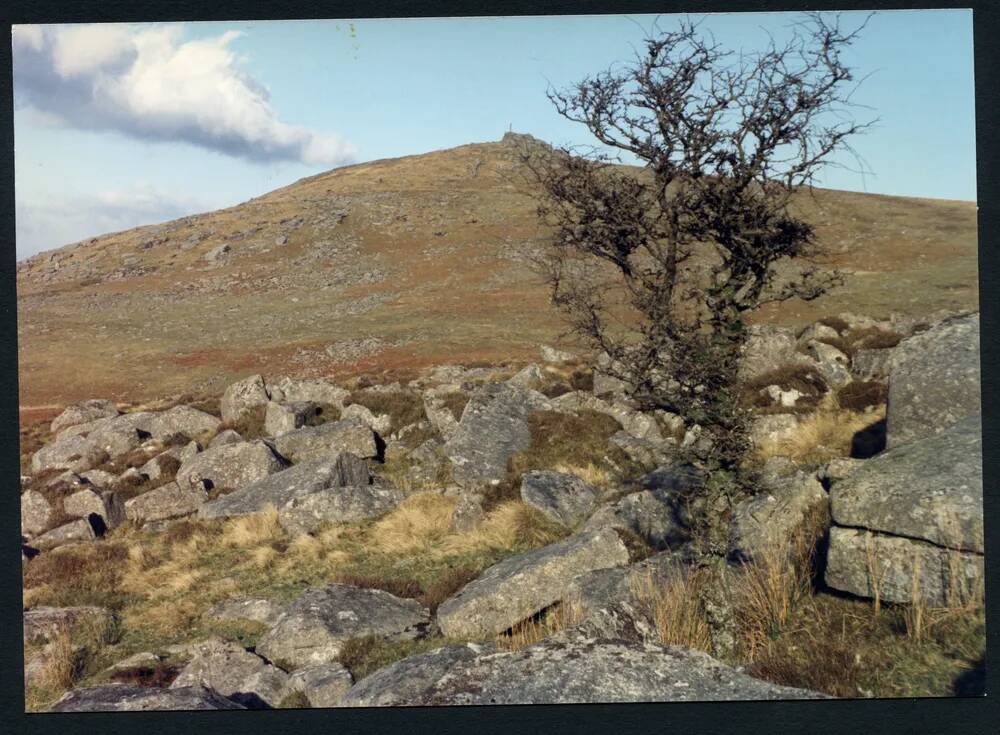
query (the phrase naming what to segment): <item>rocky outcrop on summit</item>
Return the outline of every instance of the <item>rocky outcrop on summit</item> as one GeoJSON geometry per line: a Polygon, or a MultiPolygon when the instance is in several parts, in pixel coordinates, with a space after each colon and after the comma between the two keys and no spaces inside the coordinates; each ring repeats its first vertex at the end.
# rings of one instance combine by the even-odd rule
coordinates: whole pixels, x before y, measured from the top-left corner
{"type": "Polygon", "coordinates": [[[259,641],[255,650],[270,660],[286,662],[295,669],[335,661],[347,639],[375,635],[388,640],[406,640],[423,636],[430,622],[428,611],[414,600],[398,598],[385,591],[338,584],[309,589],[291,604],[259,641]]]}
{"type": "Polygon", "coordinates": [[[124,508],[126,517],[140,525],[150,523],[184,517],[196,513],[208,499],[208,493],[201,486],[186,484],[182,485],[176,482],[171,482],[125,501],[124,508]]]}
{"type": "Polygon", "coordinates": [[[981,397],[979,313],[944,321],[901,342],[893,351],[889,371],[889,389],[886,430],[887,446],[893,447],[940,432],[965,417],[981,412],[981,397]]]}
{"type": "Polygon", "coordinates": [[[444,634],[451,637],[486,638],[502,632],[566,597],[572,577],[588,571],[627,564],[629,559],[627,548],[613,529],[607,529],[585,532],[558,543],[511,557],[495,564],[439,606],[437,613],[438,624],[444,634]]]}

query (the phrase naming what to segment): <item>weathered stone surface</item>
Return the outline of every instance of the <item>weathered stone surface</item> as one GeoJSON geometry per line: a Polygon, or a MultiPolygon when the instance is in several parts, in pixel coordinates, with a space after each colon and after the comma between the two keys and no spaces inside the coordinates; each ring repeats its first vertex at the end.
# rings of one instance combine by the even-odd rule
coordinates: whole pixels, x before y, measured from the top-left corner
{"type": "Polygon", "coordinates": [[[839,388],[852,382],[853,378],[850,369],[850,358],[837,348],[824,342],[813,340],[807,344],[806,349],[808,355],[814,359],[818,370],[828,385],[835,388],[839,388]]]}
{"type": "Polygon", "coordinates": [[[199,685],[207,686],[231,700],[249,709],[275,708],[290,691],[288,674],[238,645],[215,639],[205,642],[196,647],[193,658],[180,672],[170,686],[173,690],[199,685]]]}
{"type": "Polygon", "coordinates": [[[566,596],[572,576],[591,570],[624,565],[628,562],[628,551],[614,529],[603,529],[579,534],[561,542],[508,558],[489,568],[478,578],[440,605],[438,609],[438,623],[444,635],[454,637],[486,638],[506,630],[566,596]]]}
{"type": "Polygon", "coordinates": [[[139,468],[139,473],[148,479],[151,485],[162,484],[174,476],[182,463],[180,458],[181,448],[174,447],[153,457],[139,468]]]}
{"type": "Polygon", "coordinates": [[[753,325],[748,329],[749,335],[743,347],[740,361],[739,376],[742,381],[753,380],[780,368],[795,365],[815,367],[815,362],[807,356],[797,351],[798,343],[794,331],[786,328],[767,325],[753,325]]]}
{"type": "Polygon", "coordinates": [[[457,645],[450,645],[403,659],[380,669],[361,680],[348,691],[339,704],[344,707],[402,706],[416,705],[441,677],[462,664],[470,662],[480,655],[496,652],[493,643],[466,643],[457,645]]]}
{"type": "Polygon", "coordinates": [[[30,538],[41,533],[47,529],[52,515],[52,508],[49,502],[39,491],[29,490],[21,494],[21,532],[24,537],[30,538]]]}
{"type": "Polygon", "coordinates": [[[921,541],[856,529],[834,526],[830,532],[825,575],[825,583],[832,588],[865,597],[873,597],[877,588],[882,601],[906,603],[914,599],[914,592],[930,606],[944,606],[951,595],[960,598],[977,588],[983,578],[984,559],[980,554],[956,551],[921,541]]]}
{"type": "Polygon", "coordinates": [[[81,519],[54,528],[32,539],[30,543],[31,547],[40,551],[48,550],[68,544],[92,541],[98,537],[90,521],[81,519]]]}
{"type": "Polygon", "coordinates": [[[278,521],[289,534],[311,533],[325,523],[349,523],[383,515],[397,506],[406,497],[404,492],[392,486],[366,485],[358,486],[335,487],[292,499],[278,511],[278,521]]]}
{"type": "Polygon", "coordinates": [[[89,399],[68,407],[51,422],[50,431],[54,434],[68,427],[93,421],[98,419],[116,416],[120,413],[114,402],[106,399],[89,399]]]}
{"type": "Polygon", "coordinates": [[[586,517],[594,507],[598,496],[598,490],[574,475],[548,471],[534,471],[523,474],[520,493],[522,500],[527,504],[537,509],[549,519],[568,527],[572,527],[586,517]]]}
{"type": "Polygon", "coordinates": [[[191,438],[216,431],[221,422],[218,418],[205,412],[186,405],[178,405],[163,412],[154,414],[149,421],[147,430],[153,438],[160,439],[179,433],[191,438]]]}
{"type": "Polygon", "coordinates": [[[216,604],[206,614],[207,618],[220,621],[247,620],[273,625],[284,610],[283,606],[271,600],[259,598],[233,598],[216,604]]]}
{"type": "Polygon", "coordinates": [[[889,390],[887,414],[887,447],[893,447],[937,433],[967,416],[981,413],[981,395],[979,314],[974,314],[947,321],[902,341],[893,351],[889,373],[889,390]]]}
{"type": "Polygon", "coordinates": [[[63,508],[67,515],[78,518],[89,518],[92,514],[100,517],[106,529],[110,530],[118,526],[125,521],[126,516],[123,502],[121,497],[117,492],[111,491],[98,492],[91,489],[83,489],[63,499],[63,508]]]}
{"type": "Polygon", "coordinates": [[[23,611],[23,639],[25,643],[34,643],[48,639],[59,633],[63,632],[71,635],[88,633],[99,639],[104,637],[111,629],[114,624],[114,614],[105,608],[93,606],[56,607],[42,606],[23,611]]]}
{"type": "Polygon", "coordinates": [[[227,387],[221,400],[221,411],[223,422],[234,422],[250,414],[259,406],[265,405],[269,402],[270,398],[262,376],[258,375],[252,375],[227,387]]]}
{"type": "Polygon", "coordinates": [[[51,712],[149,711],[158,710],[232,710],[245,708],[206,687],[196,686],[174,689],[164,689],[122,684],[112,684],[71,690],[50,708],[51,712]]]}
{"type": "Polygon", "coordinates": [[[756,417],[753,421],[750,430],[750,438],[754,445],[759,447],[766,444],[779,442],[787,440],[794,436],[799,426],[799,418],[793,414],[771,414],[756,417]]]}
{"type": "Polygon", "coordinates": [[[89,484],[94,487],[105,489],[111,488],[116,479],[115,475],[109,472],[102,470],[93,469],[81,472],[79,476],[89,484]]]}
{"type": "Polygon", "coordinates": [[[363,405],[355,403],[347,406],[342,410],[341,416],[342,420],[353,419],[362,423],[368,426],[374,431],[380,435],[388,435],[392,426],[392,417],[387,414],[382,414],[376,415],[370,409],[363,405]]]}
{"type": "Polygon", "coordinates": [[[647,469],[665,463],[671,457],[671,446],[662,442],[655,442],[636,437],[623,430],[616,433],[610,437],[609,443],[621,449],[633,462],[647,469]]]}
{"type": "Polygon", "coordinates": [[[450,438],[458,428],[459,421],[440,395],[446,393],[455,392],[450,390],[439,390],[430,389],[424,393],[424,411],[431,426],[446,440],[450,438]]]}
{"type": "Polygon", "coordinates": [[[473,491],[459,492],[457,501],[452,514],[451,531],[461,533],[469,531],[478,526],[485,516],[483,505],[484,500],[482,495],[473,491]]]}
{"type": "Polygon", "coordinates": [[[840,333],[834,328],[820,322],[816,322],[802,329],[797,338],[800,345],[805,345],[814,340],[826,340],[840,338],[840,333]]]}
{"type": "Polygon", "coordinates": [[[983,552],[983,493],[981,420],[978,415],[967,418],[937,434],[891,449],[869,460],[831,487],[830,497],[834,521],[838,525],[865,528],[895,535],[922,539],[940,545],[968,551],[983,552]]]}
{"type": "Polygon", "coordinates": [[[374,434],[370,427],[357,420],[342,420],[313,427],[304,427],[275,438],[275,445],[279,454],[293,463],[334,458],[342,453],[347,452],[362,458],[378,458],[379,451],[374,434]]]}
{"type": "Polygon", "coordinates": [[[689,537],[681,504],[673,493],[657,490],[642,490],[627,495],[616,502],[602,507],[592,515],[585,525],[585,529],[617,528],[627,530],[637,535],[654,548],[660,550],[675,547],[687,541],[689,537]]]}
{"type": "Polygon", "coordinates": [[[472,487],[499,483],[506,475],[507,461],[514,454],[529,447],[531,439],[527,418],[532,411],[546,404],[546,398],[539,393],[508,384],[484,386],[473,394],[465,408],[457,429],[443,446],[443,453],[452,464],[453,480],[464,486],[472,487]]]}
{"type": "Polygon", "coordinates": [[[884,380],[888,377],[893,351],[892,349],[862,349],[856,351],[851,360],[851,370],[854,376],[861,380],[884,380]]]}
{"type": "Polygon", "coordinates": [[[775,552],[794,539],[797,533],[806,533],[810,530],[809,525],[825,527],[829,519],[829,498],[819,481],[812,475],[802,473],[797,476],[770,483],[756,496],[740,503],[733,510],[730,531],[730,553],[737,558],[747,560],[763,557],[775,552]]]}
{"type": "Polygon", "coordinates": [[[177,484],[183,487],[203,486],[208,490],[240,490],[270,475],[285,469],[286,465],[264,441],[257,441],[226,445],[209,449],[184,462],[176,474],[177,484]]]}
{"type": "Polygon", "coordinates": [[[429,612],[416,601],[398,598],[382,590],[367,589],[338,584],[309,589],[290,605],[276,623],[259,641],[256,650],[271,661],[284,661],[296,668],[335,661],[345,640],[352,638],[374,635],[392,640],[405,640],[421,637],[429,624],[429,612]]]}
{"type": "Polygon", "coordinates": [[[544,380],[544,374],[541,368],[536,364],[529,364],[519,371],[507,381],[509,384],[528,389],[535,388],[538,384],[544,380]]]}
{"type": "MultiPolygon", "coordinates": [[[[42,447],[32,455],[31,466],[32,475],[46,470],[63,469],[78,472],[87,470],[108,460],[110,455],[88,438],[77,435],[58,438],[42,447]]],[[[138,446],[138,436],[134,445],[138,446]]]]}
{"type": "Polygon", "coordinates": [[[342,409],[344,401],[349,397],[350,392],[329,381],[322,379],[295,379],[284,377],[267,385],[273,401],[284,402],[310,401],[319,404],[331,405],[342,409]]]}
{"type": "Polygon", "coordinates": [[[134,654],[114,663],[110,666],[103,670],[102,675],[108,676],[127,671],[133,671],[139,669],[153,669],[159,665],[162,661],[161,657],[149,651],[145,651],[134,654]]]}
{"type": "Polygon", "coordinates": [[[228,444],[242,443],[243,439],[239,433],[232,429],[224,429],[211,439],[208,445],[209,448],[212,448],[228,444]]]}
{"type": "Polygon", "coordinates": [[[821,698],[825,695],[757,680],[717,661],[705,653],[674,647],[590,638],[567,631],[516,652],[486,652],[468,657],[455,647],[400,661],[376,673],[377,679],[359,684],[341,704],[477,705],[667,701],[706,701],[821,698]],[[414,682],[405,689],[406,702],[392,692],[392,687],[400,684],[405,679],[414,682]]]}
{"type": "Polygon", "coordinates": [[[301,402],[281,403],[272,401],[267,404],[265,415],[265,430],[269,436],[276,437],[305,426],[309,420],[317,416],[318,412],[317,404],[305,401],[301,402]]]}
{"type": "Polygon", "coordinates": [[[295,671],[289,678],[289,687],[294,691],[300,691],[312,707],[317,708],[337,707],[354,683],[351,674],[342,664],[335,662],[330,663],[310,666],[295,671]]]}
{"type": "Polygon", "coordinates": [[[370,473],[364,461],[345,452],[333,459],[314,460],[303,462],[268,476],[244,488],[215,499],[201,507],[198,516],[205,518],[239,516],[259,512],[269,505],[281,509],[295,499],[332,488],[339,488],[349,484],[366,485],[370,480],[370,473]]]}
{"type": "Polygon", "coordinates": [[[180,485],[175,482],[171,482],[124,502],[126,518],[142,524],[187,516],[198,511],[208,498],[207,492],[200,487],[191,485],[180,485]]]}

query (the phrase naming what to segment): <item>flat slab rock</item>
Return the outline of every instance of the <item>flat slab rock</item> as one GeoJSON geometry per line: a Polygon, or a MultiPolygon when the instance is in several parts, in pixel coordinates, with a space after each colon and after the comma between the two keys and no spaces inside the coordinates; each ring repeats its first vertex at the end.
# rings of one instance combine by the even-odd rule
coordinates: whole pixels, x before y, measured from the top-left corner
{"type": "Polygon", "coordinates": [[[342,487],[348,484],[367,484],[370,480],[370,474],[366,463],[356,456],[345,453],[330,458],[302,462],[263,478],[241,489],[218,498],[201,506],[199,516],[203,518],[226,517],[245,515],[259,512],[269,505],[280,509],[295,499],[334,487],[342,487]]]}
{"type": "Polygon", "coordinates": [[[445,636],[460,638],[488,638],[504,631],[567,596],[573,576],[593,570],[624,565],[629,561],[628,551],[615,530],[606,528],[582,533],[561,542],[508,558],[485,570],[483,574],[440,605],[437,612],[438,625],[445,636]]]}
{"type": "Polygon", "coordinates": [[[979,314],[950,319],[902,341],[893,351],[889,367],[889,388],[886,425],[887,446],[891,448],[938,432],[969,415],[981,413],[981,383],[979,314]]]}
{"type": "Polygon", "coordinates": [[[124,503],[124,511],[127,518],[141,524],[150,523],[188,516],[198,511],[208,498],[206,491],[196,486],[183,486],[175,482],[171,482],[132,498],[124,503]]]}
{"type": "Polygon", "coordinates": [[[414,600],[398,598],[385,591],[332,583],[328,586],[309,589],[290,605],[258,643],[255,651],[272,661],[286,662],[295,669],[314,664],[330,663],[336,659],[344,642],[348,639],[372,635],[391,640],[407,640],[423,637],[430,623],[429,611],[414,600]]]}
{"type": "Polygon", "coordinates": [[[150,711],[159,710],[240,710],[244,707],[204,686],[192,686],[175,689],[166,689],[120,684],[112,684],[75,689],[68,692],[50,708],[50,712],[150,711]]]}
{"type": "Polygon", "coordinates": [[[982,427],[979,415],[968,418],[938,434],[893,448],[866,461],[832,486],[830,496],[834,522],[838,525],[871,529],[885,533],[925,540],[941,546],[982,553],[984,548],[983,525],[982,427]]]}
{"type": "Polygon", "coordinates": [[[963,552],[912,539],[835,526],[830,531],[824,580],[829,587],[863,597],[874,597],[876,589],[884,602],[911,603],[915,596],[933,606],[947,605],[950,596],[962,597],[977,588],[983,578],[984,558],[981,554],[963,552]]]}
{"type": "Polygon", "coordinates": [[[275,447],[281,456],[294,463],[335,458],[340,454],[346,452],[362,458],[374,458],[379,456],[379,450],[374,433],[370,427],[355,418],[327,423],[313,427],[302,427],[274,439],[275,447]]]}
{"type": "Polygon", "coordinates": [[[760,681],[721,663],[706,654],[678,647],[599,639],[563,633],[516,652],[486,652],[470,656],[453,647],[446,652],[433,652],[392,664],[356,686],[343,701],[341,706],[402,705],[575,704],[583,703],[758,700],[826,698],[822,694],[760,681]],[[420,667],[427,667],[427,674],[420,676],[420,667]],[[447,660],[446,670],[437,660],[447,660]]]}

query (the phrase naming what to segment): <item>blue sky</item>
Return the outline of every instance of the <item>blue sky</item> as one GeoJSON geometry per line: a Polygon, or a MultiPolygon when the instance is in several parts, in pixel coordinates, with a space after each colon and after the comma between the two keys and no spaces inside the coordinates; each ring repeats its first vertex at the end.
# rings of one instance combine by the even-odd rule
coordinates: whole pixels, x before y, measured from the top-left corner
{"type": "MultiPolygon", "coordinates": [[[[89,26],[16,26],[14,30],[15,180],[18,259],[94,235],[239,203],[305,176],[343,164],[418,153],[464,144],[499,139],[508,127],[556,143],[590,143],[586,130],[559,117],[544,95],[548,85],[564,86],[629,56],[654,23],[653,15],[442,19],[236,22],[89,26]]],[[[875,110],[858,110],[858,117],[879,116],[880,124],[853,144],[873,173],[828,168],[820,184],[834,188],[923,197],[975,200],[974,94],[971,11],[884,11],[876,14],[845,59],[861,74],[872,73],[853,99],[875,110]]],[[[767,31],[780,38],[796,15],[774,13],[695,16],[726,46],[753,49],[767,42],[767,31]]],[[[860,22],[864,16],[846,13],[844,24],[860,22]]],[[[670,27],[676,18],[660,15],[660,26],[670,27]]]]}

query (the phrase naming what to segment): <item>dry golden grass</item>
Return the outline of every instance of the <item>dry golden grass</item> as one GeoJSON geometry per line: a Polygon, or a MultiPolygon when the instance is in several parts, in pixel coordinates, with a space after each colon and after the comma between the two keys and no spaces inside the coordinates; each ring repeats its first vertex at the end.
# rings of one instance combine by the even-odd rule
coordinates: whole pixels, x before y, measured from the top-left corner
{"type": "Polygon", "coordinates": [[[534,644],[580,622],[583,617],[583,609],[577,600],[569,599],[553,605],[535,616],[519,623],[494,638],[498,648],[505,651],[517,651],[534,644]]]}
{"type": "Polygon", "coordinates": [[[399,506],[374,524],[373,532],[374,547],[381,551],[394,551],[402,553],[415,552],[426,552],[440,545],[449,532],[456,499],[431,492],[417,492],[407,497],[399,506]]]}
{"type": "Polygon", "coordinates": [[[573,475],[592,485],[601,488],[609,487],[613,482],[615,478],[613,473],[606,467],[589,462],[584,465],[580,465],[562,462],[555,465],[552,469],[554,471],[573,475]]]}
{"type": "Polygon", "coordinates": [[[834,395],[827,395],[814,413],[802,417],[793,436],[763,443],[755,448],[755,458],[761,461],[774,457],[788,457],[802,463],[814,463],[851,455],[854,438],[857,433],[885,419],[885,405],[875,406],[859,412],[840,408],[834,395]]]}
{"type": "Polygon", "coordinates": [[[711,631],[701,600],[701,586],[705,584],[706,576],[703,570],[674,568],[666,575],[644,575],[632,581],[630,590],[635,597],[649,612],[655,625],[660,642],[664,645],[676,645],[708,652],[712,651],[711,631]]]}

